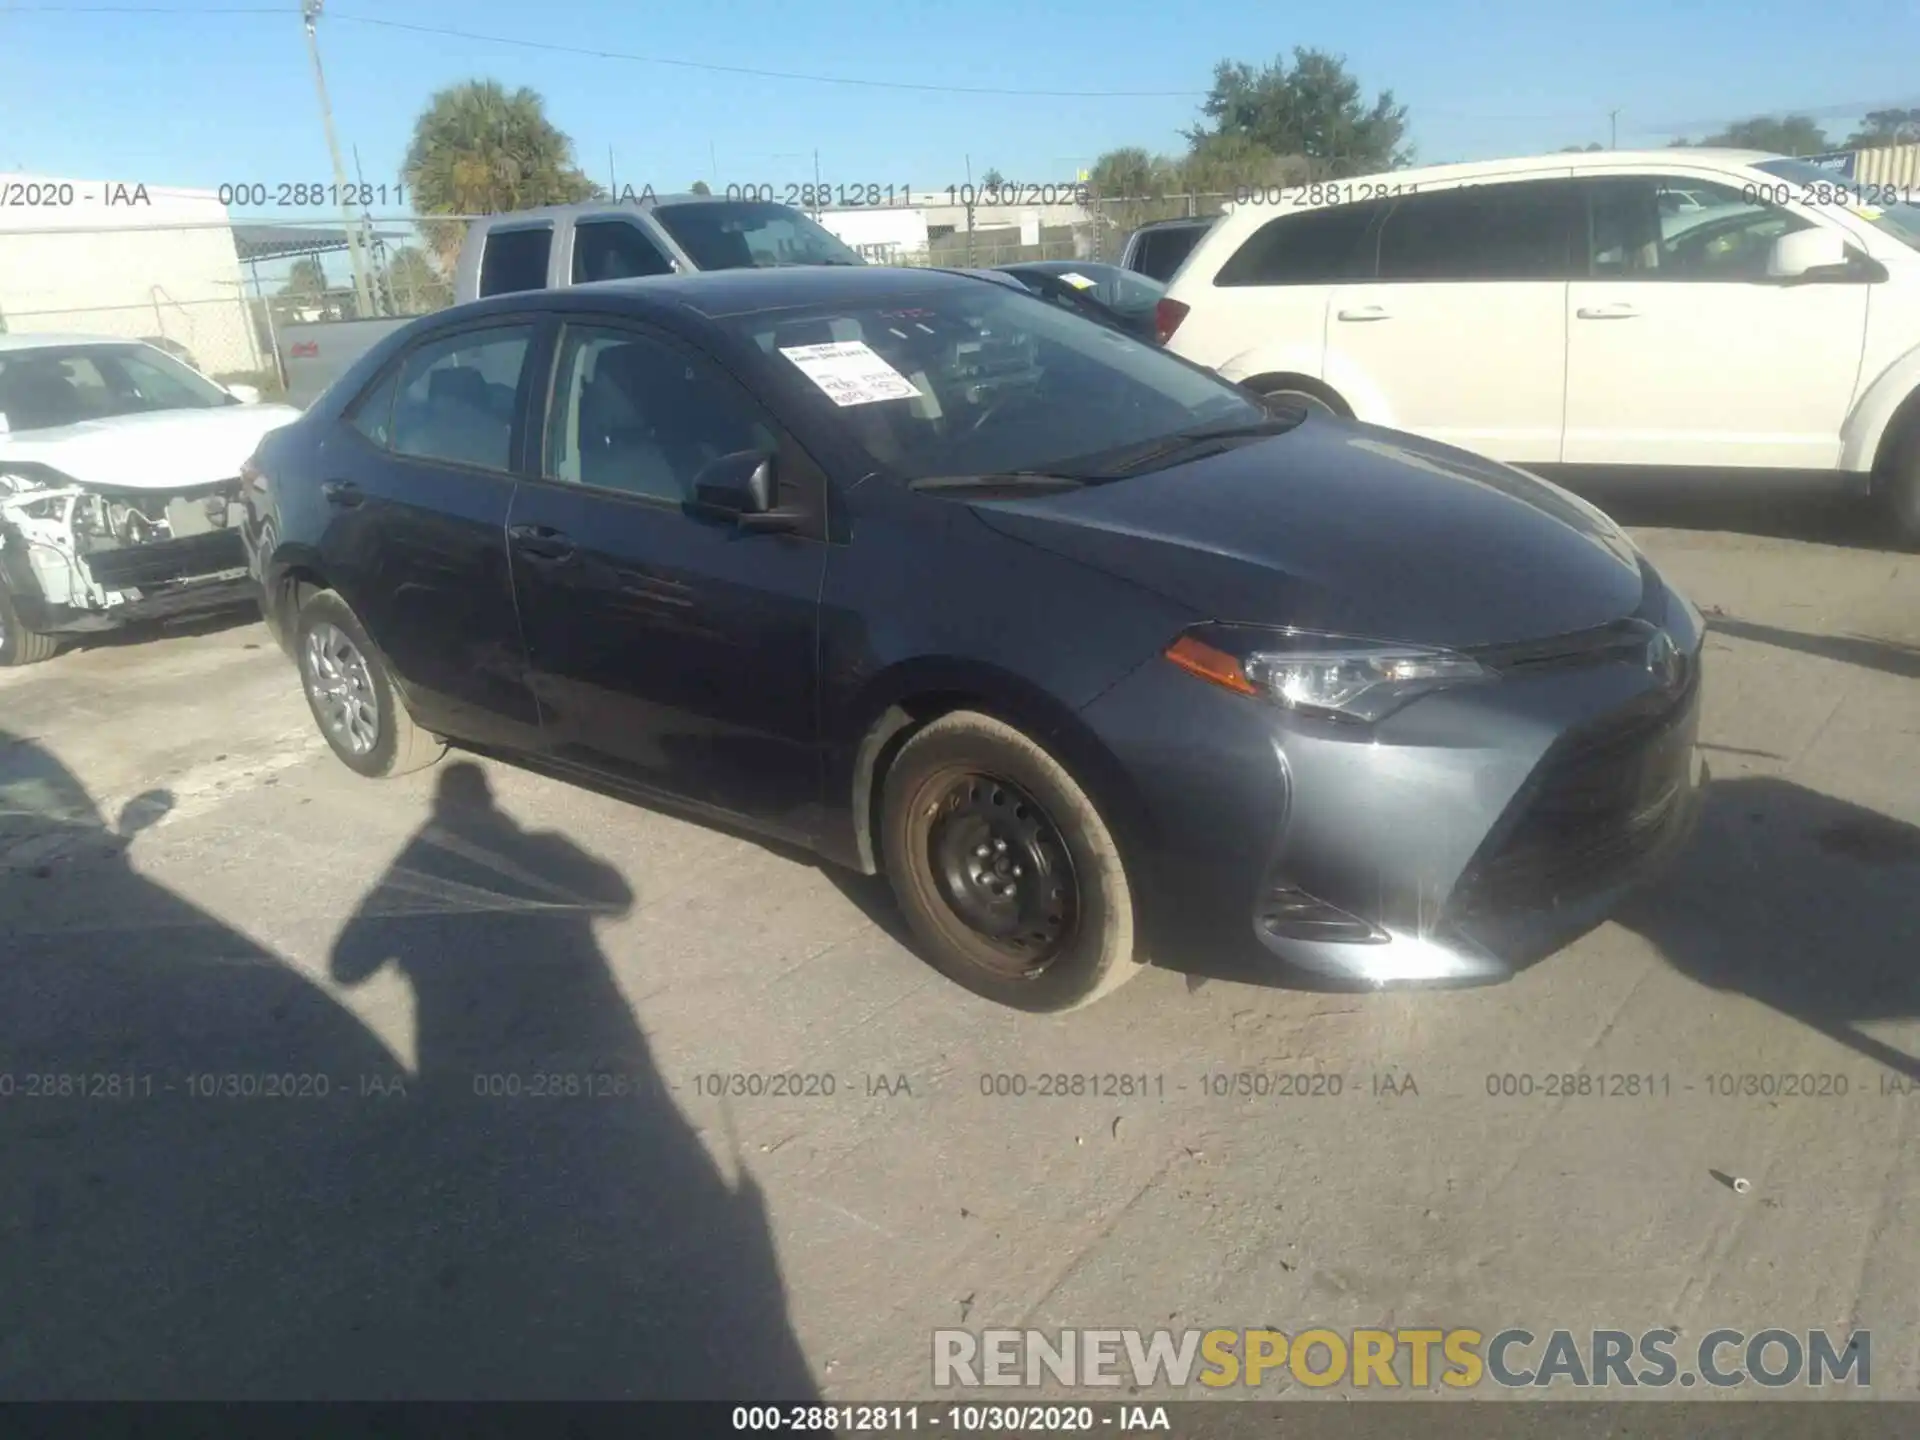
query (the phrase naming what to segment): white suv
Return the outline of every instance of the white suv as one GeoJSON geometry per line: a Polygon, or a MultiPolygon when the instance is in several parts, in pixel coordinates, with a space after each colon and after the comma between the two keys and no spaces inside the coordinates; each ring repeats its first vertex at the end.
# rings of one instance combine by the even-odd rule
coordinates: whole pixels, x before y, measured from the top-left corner
{"type": "Polygon", "coordinates": [[[1753,152],[1692,150],[1564,155],[1401,172],[1323,185],[1245,193],[1178,271],[1160,308],[1159,331],[1170,349],[1255,389],[1431,437],[1564,478],[1588,469],[1759,471],[1882,495],[1904,539],[1920,543],[1920,203],[1905,187],[1865,185],[1804,162],[1753,152]]]}

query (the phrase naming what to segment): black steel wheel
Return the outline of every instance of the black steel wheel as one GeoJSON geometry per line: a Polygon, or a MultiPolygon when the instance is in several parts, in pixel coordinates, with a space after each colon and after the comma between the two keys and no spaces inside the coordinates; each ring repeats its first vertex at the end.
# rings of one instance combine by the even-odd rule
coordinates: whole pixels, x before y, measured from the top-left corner
{"type": "Polygon", "coordinates": [[[928,724],[908,741],[886,773],[882,799],[882,846],[890,882],[927,960],[953,980],[987,997],[1028,1011],[1061,1011],[1093,1002],[1138,972],[1132,893],[1115,840],[1091,798],[1056,759],[1011,725],[977,712],[955,712],[928,724]]]}

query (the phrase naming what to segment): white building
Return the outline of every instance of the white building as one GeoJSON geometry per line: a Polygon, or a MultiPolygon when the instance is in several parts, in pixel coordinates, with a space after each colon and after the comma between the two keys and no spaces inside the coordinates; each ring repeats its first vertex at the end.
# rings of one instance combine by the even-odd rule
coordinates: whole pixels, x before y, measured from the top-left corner
{"type": "Polygon", "coordinates": [[[251,323],[228,212],[214,193],[129,183],[0,173],[0,322],[11,333],[76,332],[139,338],[164,338],[184,346],[209,373],[257,371],[271,366],[251,323]]]}

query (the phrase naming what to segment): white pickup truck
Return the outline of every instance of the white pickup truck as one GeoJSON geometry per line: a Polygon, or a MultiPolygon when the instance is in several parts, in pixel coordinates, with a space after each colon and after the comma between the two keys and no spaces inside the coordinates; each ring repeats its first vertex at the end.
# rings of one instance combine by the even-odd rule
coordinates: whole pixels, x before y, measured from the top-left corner
{"type": "Polygon", "coordinates": [[[240,468],[265,434],[299,416],[290,406],[262,404],[246,387],[223,387],[147,343],[95,335],[0,335],[0,668],[48,659],[65,636],[243,603],[251,599],[240,529],[240,468]]]}

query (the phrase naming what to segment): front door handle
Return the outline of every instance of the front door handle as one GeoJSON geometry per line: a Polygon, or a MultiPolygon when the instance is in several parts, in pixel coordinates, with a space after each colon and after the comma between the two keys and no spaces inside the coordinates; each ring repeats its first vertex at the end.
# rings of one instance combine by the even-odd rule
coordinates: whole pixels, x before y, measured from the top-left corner
{"type": "Polygon", "coordinates": [[[1342,321],[1356,322],[1377,321],[1391,318],[1390,314],[1384,307],[1377,305],[1364,306],[1342,309],[1336,312],[1336,318],[1342,321]]]}
{"type": "Polygon", "coordinates": [[[516,524],[508,528],[508,535],[519,551],[529,558],[551,561],[564,561],[575,553],[574,543],[562,532],[547,526],[531,524],[516,524]]]}
{"type": "Polygon", "coordinates": [[[1626,303],[1617,303],[1597,306],[1579,308],[1576,312],[1578,318],[1596,320],[1636,318],[1639,313],[1635,307],[1626,303]]]}
{"type": "Polygon", "coordinates": [[[334,480],[322,483],[321,492],[325,502],[340,508],[355,508],[363,502],[364,494],[357,485],[348,481],[334,480]]]}

